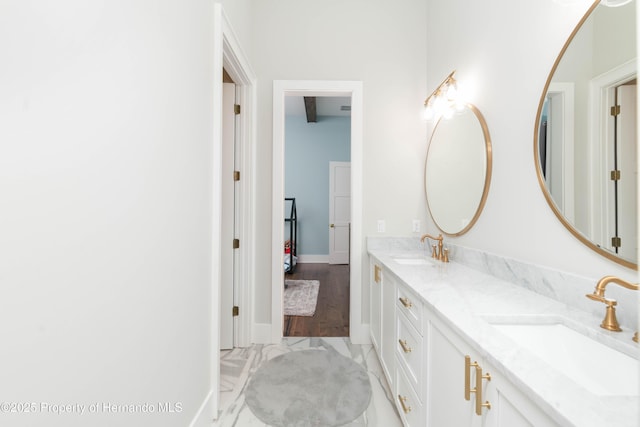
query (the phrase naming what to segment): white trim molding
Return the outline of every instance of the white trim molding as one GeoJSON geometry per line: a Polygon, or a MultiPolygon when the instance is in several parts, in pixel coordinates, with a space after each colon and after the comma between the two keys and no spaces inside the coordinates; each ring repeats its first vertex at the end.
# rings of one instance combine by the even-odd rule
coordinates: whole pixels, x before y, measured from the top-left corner
{"type": "Polygon", "coordinates": [[[351,198],[352,232],[350,280],[350,338],[353,343],[360,344],[369,343],[368,325],[363,323],[362,308],[362,259],[367,256],[363,251],[362,219],[363,187],[363,87],[362,81],[275,80],[273,84],[273,195],[272,240],[272,279],[271,342],[276,343],[280,341],[283,335],[283,287],[284,275],[283,266],[284,224],[284,178],[285,96],[330,96],[351,97],[351,198]]]}
{"type": "Polygon", "coordinates": [[[240,187],[241,199],[239,205],[239,237],[242,242],[238,258],[240,275],[234,299],[241,308],[236,325],[234,335],[234,346],[243,347],[252,344],[253,318],[254,307],[252,297],[255,285],[255,225],[254,200],[255,178],[253,173],[255,169],[256,89],[256,78],[225,13],[220,3],[214,3],[213,8],[213,99],[212,200],[212,269],[211,274],[212,286],[211,344],[212,360],[212,397],[206,400],[211,409],[202,411],[212,419],[216,418],[219,410],[220,354],[219,308],[220,300],[220,275],[221,175],[222,123],[222,72],[223,66],[236,84],[238,98],[242,106],[241,110],[240,127],[237,133],[240,142],[242,177],[240,187]]]}

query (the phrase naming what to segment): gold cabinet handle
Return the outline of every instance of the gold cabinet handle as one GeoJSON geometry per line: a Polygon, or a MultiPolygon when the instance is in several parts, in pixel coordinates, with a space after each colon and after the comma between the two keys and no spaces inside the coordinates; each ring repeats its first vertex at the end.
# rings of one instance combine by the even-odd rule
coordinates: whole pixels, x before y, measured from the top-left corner
{"type": "Polygon", "coordinates": [[[381,281],[381,270],[380,266],[376,265],[374,267],[374,279],[376,283],[380,283],[381,281]]]}
{"type": "Polygon", "coordinates": [[[475,411],[478,416],[482,415],[482,408],[485,407],[488,409],[491,409],[491,405],[489,401],[482,403],[482,380],[485,379],[490,382],[491,378],[491,375],[487,373],[486,375],[482,375],[482,368],[476,364],[476,379],[475,396],[476,398],[475,411]]]}
{"type": "Polygon", "coordinates": [[[407,398],[402,396],[399,393],[398,398],[398,399],[402,408],[403,412],[406,414],[410,412],[411,412],[411,407],[406,405],[406,402],[407,398]]]}
{"type": "Polygon", "coordinates": [[[334,228],[336,226],[333,224],[334,223],[330,224],[330,228],[334,228]]]}
{"type": "Polygon", "coordinates": [[[408,346],[406,340],[399,339],[399,343],[402,349],[405,353],[409,353],[412,351],[411,347],[408,346]]]}
{"type": "Polygon", "coordinates": [[[411,308],[412,307],[412,303],[408,298],[404,298],[400,297],[399,300],[403,305],[403,306],[407,308],[411,308]]]}
{"type": "Polygon", "coordinates": [[[471,373],[471,366],[478,367],[477,361],[472,363],[469,355],[465,355],[465,381],[464,392],[465,400],[469,401],[471,392],[472,392],[471,387],[471,381],[470,377],[471,373]]]}

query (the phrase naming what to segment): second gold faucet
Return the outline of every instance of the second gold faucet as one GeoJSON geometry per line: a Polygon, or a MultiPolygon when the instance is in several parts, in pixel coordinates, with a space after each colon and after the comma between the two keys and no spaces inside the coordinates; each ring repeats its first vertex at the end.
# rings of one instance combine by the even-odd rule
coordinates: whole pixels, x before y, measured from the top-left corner
{"type": "MultiPolygon", "coordinates": [[[[605,317],[600,326],[605,329],[611,331],[618,332],[622,330],[620,327],[615,314],[615,306],[617,305],[617,301],[605,298],[605,289],[609,283],[614,283],[631,290],[639,290],[640,286],[638,285],[614,276],[605,276],[599,280],[593,293],[585,295],[591,299],[606,304],[606,312],[605,317]]],[[[633,339],[636,343],[638,339],[637,332],[633,339]]]]}

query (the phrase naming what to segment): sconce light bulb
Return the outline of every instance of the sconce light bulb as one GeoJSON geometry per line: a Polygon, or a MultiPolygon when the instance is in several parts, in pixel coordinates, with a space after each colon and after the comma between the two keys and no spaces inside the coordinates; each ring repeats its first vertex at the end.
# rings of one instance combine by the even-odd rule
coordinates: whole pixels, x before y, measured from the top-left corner
{"type": "Polygon", "coordinates": [[[446,96],[447,100],[454,101],[457,99],[458,93],[457,88],[455,82],[450,84],[449,84],[446,91],[446,96]]]}
{"type": "Polygon", "coordinates": [[[434,113],[433,108],[429,105],[425,105],[423,116],[425,120],[430,120],[434,117],[434,113]]]}
{"type": "Polygon", "coordinates": [[[449,119],[453,116],[454,110],[454,109],[448,106],[444,108],[442,112],[442,115],[444,119],[449,119]]]}
{"type": "Polygon", "coordinates": [[[446,105],[445,106],[446,102],[441,96],[436,96],[433,102],[433,108],[435,112],[436,115],[438,115],[442,112],[446,105]]]}

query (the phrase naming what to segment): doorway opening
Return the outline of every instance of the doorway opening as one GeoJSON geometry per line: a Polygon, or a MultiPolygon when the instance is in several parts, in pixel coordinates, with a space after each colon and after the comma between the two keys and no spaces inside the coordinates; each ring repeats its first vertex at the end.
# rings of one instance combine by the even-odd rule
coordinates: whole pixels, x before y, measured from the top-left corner
{"type": "Polygon", "coordinates": [[[237,250],[239,246],[239,235],[238,228],[240,221],[239,215],[240,195],[239,177],[240,163],[239,155],[240,151],[239,140],[237,134],[241,124],[236,94],[237,90],[236,84],[227,71],[223,67],[223,88],[222,97],[223,105],[221,181],[222,202],[221,207],[221,251],[220,314],[220,350],[230,350],[238,343],[237,334],[236,307],[240,307],[237,300],[238,292],[238,279],[239,255],[237,250]]]}
{"type": "Polygon", "coordinates": [[[328,337],[349,337],[349,262],[351,211],[351,140],[351,97],[286,95],[285,100],[284,185],[285,196],[284,263],[285,275],[283,297],[283,336],[328,337]]]}
{"type": "MultiPolygon", "coordinates": [[[[361,280],[363,236],[362,230],[362,82],[356,81],[274,81],[273,118],[273,202],[272,243],[272,342],[279,342],[283,336],[284,330],[283,302],[285,275],[284,267],[285,223],[285,213],[284,198],[292,196],[285,193],[285,134],[286,100],[290,97],[330,97],[347,98],[350,102],[350,172],[347,179],[350,191],[350,198],[347,203],[349,216],[347,257],[348,263],[341,266],[344,271],[340,274],[348,276],[349,287],[348,294],[348,334],[353,343],[368,343],[368,332],[362,318],[362,289],[361,280]]],[[[325,216],[323,228],[326,235],[330,232],[330,223],[325,216]]],[[[318,266],[310,266],[307,274],[319,275],[318,266]]],[[[298,203],[297,217],[301,223],[304,216],[298,203]]],[[[305,240],[305,235],[301,233],[299,238],[301,246],[305,240]]],[[[305,272],[298,266],[296,271],[301,274],[305,272]]],[[[324,262],[330,267],[327,255],[324,262]]],[[[338,222],[333,221],[334,228],[338,222]]]]}
{"type": "Polygon", "coordinates": [[[212,182],[211,277],[212,313],[210,321],[211,327],[211,388],[200,410],[201,417],[206,419],[217,418],[221,400],[221,384],[220,365],[222,330],[221,300],[223,288],[222,275],[222,256],[226,248],[233,248],[235,242],[223,240],[223,164],[223,103],[224,79],[231,79],[235,85],[235,103],[240,106],[240,114],[235,117],[235,156],[241,179],[236,184],[238,191],[232,208],[227,207],[233,219],[235,238],[239,238],[239,247],[234,250],[234,280],[237,285],[233,291],[234,306],[228,307],[233,315],[232,347],[245,347],[251,343],[252,308],[251,301],[255,286],[254,266],[255,230],[253,160],[255,156],[255,122],[256,78],[220,4],[216,3],[214,9],[213,94],[212,182]]]}

